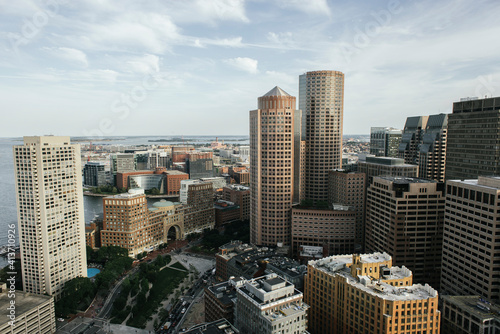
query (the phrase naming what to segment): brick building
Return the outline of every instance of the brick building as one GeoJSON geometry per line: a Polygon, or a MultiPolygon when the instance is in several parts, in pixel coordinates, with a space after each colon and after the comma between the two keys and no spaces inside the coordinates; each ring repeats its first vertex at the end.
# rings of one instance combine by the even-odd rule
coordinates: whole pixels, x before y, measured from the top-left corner
{"type": "Polygon", "coordinates": [[[245,186],[237,185],[228,185],[223,188],[222,195],[223,200],[232,202],[239,206],[239,211],[240,215],[239,219],[243,221],[249,220],[250,216],[250,188],[245,186]]]}

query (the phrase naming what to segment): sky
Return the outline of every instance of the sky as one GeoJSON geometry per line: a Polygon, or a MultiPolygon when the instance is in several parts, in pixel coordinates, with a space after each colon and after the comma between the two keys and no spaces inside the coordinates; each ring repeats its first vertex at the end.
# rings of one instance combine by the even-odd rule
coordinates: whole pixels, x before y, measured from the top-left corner
{"type": "Polygon", "coordinates": [[[464,97],[500,96],[500,5],[499,1],[423,0],[413,1],[391,0],[328,1],[324,0],[103,0],[0,0],[0,137],[14,137],[27,135],[113,136],[136,135],[248,135],[249,110],[257,109],[257,99],[277,85],[293,96],[298,96],[298,76],[308,71],[335,70],[345,73],[344,116],[344,134],[369,134],[371,126],[388,126],[402,128],[407,117],[451,112],[452,103],[464,97]]]}

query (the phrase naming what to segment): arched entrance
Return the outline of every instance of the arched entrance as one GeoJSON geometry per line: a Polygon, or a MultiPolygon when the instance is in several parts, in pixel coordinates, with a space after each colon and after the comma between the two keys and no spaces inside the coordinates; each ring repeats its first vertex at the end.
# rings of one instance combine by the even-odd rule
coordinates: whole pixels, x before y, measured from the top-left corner
{"type": "Polygon", "coordinates": [[[177,225],[173,225],[169,227],[167,233],[167,242],[169,242],[177,240],[181,240],[182,238],[181,228],[177,225]]]}

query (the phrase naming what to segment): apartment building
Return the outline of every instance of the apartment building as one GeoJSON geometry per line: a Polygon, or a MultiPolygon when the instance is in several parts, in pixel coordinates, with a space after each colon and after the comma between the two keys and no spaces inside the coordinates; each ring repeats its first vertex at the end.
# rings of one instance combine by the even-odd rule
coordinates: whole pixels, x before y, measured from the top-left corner
{"type": "Polygon", "coordinates": [[[214,195],[213,184],[210,182],[205,182],[197,180],[187,180],[181,181],[180,198],[181,201],[184,205],[184,228],[186,234],[197,232],[201,232],[205,229],[213,229],[215,225],[214,195]]]}
{"type": "Polygon", "coordinates": [[[250,216],[250,188],[245,186],[237,185],[228,185],[223,188],[222,195],[223,200],[232,202],[239,206],[239,210],[240,214],[239,219],[243,221],[245,220],[249,220],[250,216]]]}
{"type": "Polygon", "coordinates": [[[129,256],[134,257],[143,252],[153,250],[162,243],[166,242],[171,228],[173,229],[173,237],[177,239],[183,238],[184,233],[183,220],[182,222],[183,213],[176,213],[175,206],[172,202],[164,201],[160,201],[154,204],[152,208],[148,209],[147,201],[143,189],[132,189],[127,193],[103,198],[103,205],[104,216],[103,221],[103,228],[101,231],[101,242],[102,246],[117,246],[125,248],[129,251],[129,256]]]}
{"type": "Polygon", "coordinates": [[[78,276],[86,277],[87,273],[84,222],[82,179],[80,145],[70,143],[70,137],[43,136],[45,137],[24,137],[23,145],[13,145],[16,198],[18,212],[18,231],[20,247],[23,283],[23,291],[31,293],[51,295],[58,299],[66,282],[78,276]]]}

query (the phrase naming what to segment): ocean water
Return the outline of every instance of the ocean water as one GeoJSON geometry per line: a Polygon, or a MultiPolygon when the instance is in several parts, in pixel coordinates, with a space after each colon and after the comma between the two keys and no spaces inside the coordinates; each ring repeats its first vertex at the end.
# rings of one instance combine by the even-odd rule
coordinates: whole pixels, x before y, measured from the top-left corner
{"type": "MultiPolygon", "coordinates": [[[[17,233],[17,212],[15,196],[15,186],[13,156],[12,147],[15,145],[22,145],[22,138],[0,138],[0,230],[5,232],[0,234],[0,246],[7,245],[8,239],[8,224],[15,224],[17,233]]],[[[124,146],[138,145],[195,144],[200,144],[209,143],[215,140],[216,136],[184,136],[180,137],[164,136],[128,136],[126,137],[110,137],[92,140],[93,144],[123,145],[124,146]],[[180,138],[180,141],[164,142],[149,142],[149,140],[167,139],[180,138]]],[[[84,214],[86,223],[93,219],[95,215],[102,213],[102,198],[84,196],[84,214]]],[[[248,136],[218,136],[219,141],[229,144],[249,145],[249,140],[248,136]]],[[[0,268],[6,265],[6,259],[0,256],[0,268]]],[[[89,141],[81,141],[83,138],[72,137],[73,142],[79,142],[84,143],[89,141]]],[[[148,201],[150,205],[156,201],[148,201]]]]}

